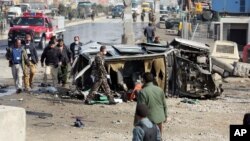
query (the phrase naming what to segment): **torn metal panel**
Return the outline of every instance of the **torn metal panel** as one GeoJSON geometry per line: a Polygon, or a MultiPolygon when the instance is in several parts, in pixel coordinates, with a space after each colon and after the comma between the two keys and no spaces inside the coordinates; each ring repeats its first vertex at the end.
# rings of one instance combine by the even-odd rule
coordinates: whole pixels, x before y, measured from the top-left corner
{"type": "Polygon", "coordinates": [[[199,50],[207,52],[209,52],[209,45],[203,43],[197,42],[190,40],[180,38],[176,38],[169,44],[172,45],[174,48],[186,50],[190,50],[191,51],[192,49],[199,50]],[[181,47],[182,45],[184,47],[181,47]],[[180,44],[181,46],[179,46],[180,44]]]}
{"type": "Polygon", "coordinates": [[[235,62],[234,66],[235,66],[233,74],[234,76],[245,77],[250,77],[250,64],[246,63],[239,62],[235,62]]]}

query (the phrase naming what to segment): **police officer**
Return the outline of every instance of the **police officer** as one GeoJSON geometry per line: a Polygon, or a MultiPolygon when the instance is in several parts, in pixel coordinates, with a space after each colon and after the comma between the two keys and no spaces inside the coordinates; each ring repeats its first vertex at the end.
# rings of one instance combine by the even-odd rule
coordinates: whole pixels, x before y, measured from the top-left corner
{"type": "Polygon", "coordinates": [[[107,53],[105,45],[100,47],[100,51],[95,57],[95,59],[93,63],[92,70],[92,74],[94,77],[94,83],[88,96],[85,102],[86,104],[90,104],[91,100],[94,99],[95,94],[97,94],[98,89],[99,89],[101,85],[104,91],[106,96],[108,97],[110,104],[115,104],[113,96],[111,95],[111,91],[109,86],[108,83],[107,78],[111,79],[107,72],[105,68],[104,61],[104,57],[106,54],[107,53]]]}

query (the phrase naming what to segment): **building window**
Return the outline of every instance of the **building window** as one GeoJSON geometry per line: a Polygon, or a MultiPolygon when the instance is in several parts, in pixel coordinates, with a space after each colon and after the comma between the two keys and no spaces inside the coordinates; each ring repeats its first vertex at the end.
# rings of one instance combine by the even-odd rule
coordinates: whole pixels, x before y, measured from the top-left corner
{"type": "Polygon", "coordinates": [[[245,3],[246,0],[240,0],[240,12],[245,12],[245,11],[246,3],[245,5],[246,1],[245,3]]]}

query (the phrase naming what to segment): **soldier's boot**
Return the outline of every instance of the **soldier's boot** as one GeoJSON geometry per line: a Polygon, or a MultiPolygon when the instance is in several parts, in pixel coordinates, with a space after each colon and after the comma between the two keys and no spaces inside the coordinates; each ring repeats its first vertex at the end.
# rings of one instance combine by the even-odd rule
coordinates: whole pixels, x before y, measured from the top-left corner
{"type": "Polygon", "coordinates": [[[95,95],[95,94],[96,93],[93,92],[89,93],[89,94],[86,98],[84,102],[86,104],[91,104],[91,102],[93,99],[95,95]]]}
{"type": "Polygon", "coordinates": [[[110,105],[114,105],[117,104],[115,101],[113,96],[108,96],[109,103],[110,105]]]}

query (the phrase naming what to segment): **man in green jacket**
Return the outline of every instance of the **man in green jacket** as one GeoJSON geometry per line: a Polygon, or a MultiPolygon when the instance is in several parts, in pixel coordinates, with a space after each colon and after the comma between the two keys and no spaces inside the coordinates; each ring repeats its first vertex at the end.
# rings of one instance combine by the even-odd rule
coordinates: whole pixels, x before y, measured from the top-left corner
{"type": "MultiPolygon", "coordinates": [[[[167,107],[165,99],[165,94],[163,90],[159,87],[154,85],[153,82],[154,78],[152,74],[150,73],[145,73],[143,76],[144,85],[142,90],[141,91],[138,96],[137,104],[144,104],[148,106],[149,110],[148,118],[154,123],[157,124],[162,134],[162,123],[166,121],[167,117],[167,107]]],[[[137,122],[137,118],[135,115],[135,123],[137,122]]]]}

